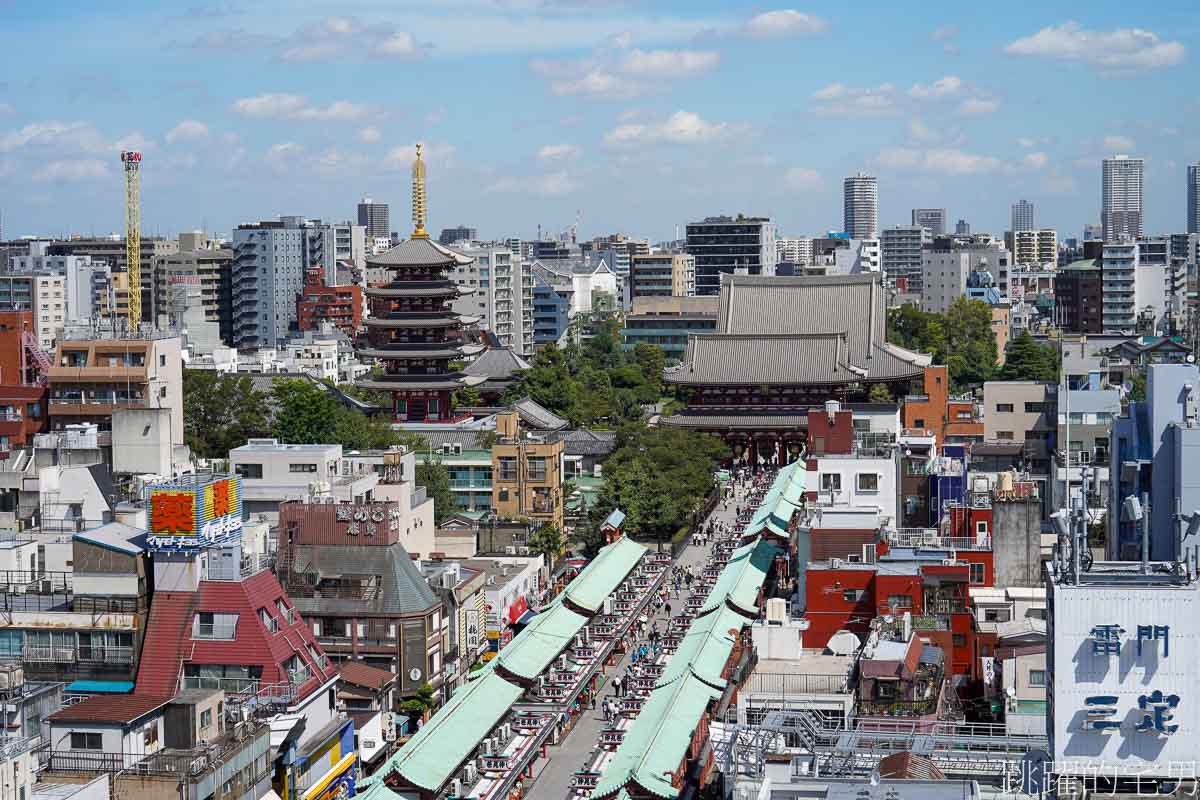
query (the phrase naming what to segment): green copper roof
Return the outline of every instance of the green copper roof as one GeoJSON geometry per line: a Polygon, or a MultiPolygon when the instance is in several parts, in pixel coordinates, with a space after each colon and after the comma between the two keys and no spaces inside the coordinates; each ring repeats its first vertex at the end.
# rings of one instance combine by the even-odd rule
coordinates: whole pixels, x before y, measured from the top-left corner
{"type": "Polygon", "coordinates": [[[356,783],[354,796],[360,800],[402,800],[402,796],[389,788],[382,780],[382,773],[378,772],[356,783]]]}
{"type": "Polygon", "coordinates": [[[742,628],[750,621],[734,610],[725,607],[715,612],[699,618],[693,622],[676,651],[671,657],[663,674],[656,683],[656,687],[664,687],[689,673],[715,688],[723,689],[726,681],[722,674],[742,628]]]}
{"type": "Polygon", "coordinates": [[[628,575],[646,551],[646,547],[625,536],[621,536],[617,540],[601,549],[595,558],[590,561],[564,591],[564,596],[574,604],[593,613],[599,611],[604,601],[628,575]]]}
{"type": "Polygon", "coordinates": [[[676,798],[679,792],[671,785],[669,776],[675,772],[686,754],[693,735],[711,701],[720,698],[722,691],[715,689],[689,673],[673,682],[652,692],[605,770],[592,794],[593,798],[616,794],[633,782],[647,792],[662,798],[676,798]]]}
{"type": "Polygon", "coordinates": [[[586,625],[587,618],[558,603],[534,617],[521,633],[500,650],[499,654],[489,663],[489,667],[499,667],[516,676],[527,679],[533,679],[546,669],[554,659],[586,625]]]}
{"type": "Polygon", "coordinates": [[[705,615],[725,606],[727,602],[750,617],[758,614],[757,598],[773,559],[782,551],[765,540],[761,539],[735,550],[726,566],[720,574],[699,614],[705,615]]]}
{"type": "Polygon", "coordinates": [[[486,677],[469,683],[456,691],[442,708],[378,771],[385,776],[395,769],[407,781],[426,790],[435,791],[445,784],[486,735],[499,723],[523,692],[521,688],[504,680],[494,673],[489,673],[486,677]]]}
{"type": "Polygon", "coordinates": [[[767,529],[782,537],[788,536],[788,529],[793,513],[803,502],[806,489],[806,469],[804,463],[798,460],[781,469],[764,498],[744,533],[746,535],[756,534],[767,529]]]}

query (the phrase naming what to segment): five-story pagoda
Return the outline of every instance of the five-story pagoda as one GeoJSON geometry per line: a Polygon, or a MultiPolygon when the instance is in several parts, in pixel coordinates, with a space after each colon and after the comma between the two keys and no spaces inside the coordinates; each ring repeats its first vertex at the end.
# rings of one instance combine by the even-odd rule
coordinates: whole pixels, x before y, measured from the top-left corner
{"type": "Polygon", "coordinates": [[[414,230],[409,240],[400,243],[385,252],[367,259],[367,267],[386,269],[392,277],[389,283],[371,285],[365,290],[371,316],[363,321],[367,330],[366,345],[357,348],[358,357],[376,359],[383,367],[382,373],[357,382],[361,387],[391,394],[394,419],[403,422],[445,422],[453,420],[451,397],[455,390],[482,381],[450,369],[449,362],[480,351],[482,347],[465,344],[461,338],[463,326],[476,323],[477,318],[463,316],[451,310],[450,305],[456,298],[473,292],[473,288],[460,288],[446,273],[457,266],[469,264],[473,260],[431,240],[426,230],[425,170],[418,143],[412,171],[412,201],[414,230]]]}

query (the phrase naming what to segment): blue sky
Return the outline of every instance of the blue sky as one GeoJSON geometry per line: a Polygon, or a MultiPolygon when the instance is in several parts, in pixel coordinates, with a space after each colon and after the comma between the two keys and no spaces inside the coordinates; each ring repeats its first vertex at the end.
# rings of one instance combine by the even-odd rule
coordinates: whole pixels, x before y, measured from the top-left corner
{"type": "Polygon", "coordinates": [[[561,231],[581,213],[581,237],[619,230],[658,241],[688,220],[715,213],[770,214],[785,234],[813,233],[841,227],[841,178],[862,169],[879,176],[881,225],[906,224],[911,206],[944,207],[979,230],[1003,231],[1011,203],[1023,197],[1037,204],[1037,222],[1070,237],[1099,216],[1099,160],[1121,151],[1146,157],[1146,229],[1160,233],[1184,227],[1186,164],[1200,160],[1196,55],[1200,25],[1193,5],[1180,2],[1123,3],[818,3],[788,7],[745,3],[582,0],[342,0],[225,0],[172,3],[0,0],[6,39],[0,58],[0,199],[5,235],[109,232],[123,228],[119,150],[143,149],[143,216],[145,231],[167,233],[198,227],[224,233],[239,222],[292,214],[347,219],[363,194],[393,204],[393,228],[407,232],[411,144],[424,141],[429,163],[431,228],[468,223],[487,236],[534,236],[538,226],[561,231]]]}

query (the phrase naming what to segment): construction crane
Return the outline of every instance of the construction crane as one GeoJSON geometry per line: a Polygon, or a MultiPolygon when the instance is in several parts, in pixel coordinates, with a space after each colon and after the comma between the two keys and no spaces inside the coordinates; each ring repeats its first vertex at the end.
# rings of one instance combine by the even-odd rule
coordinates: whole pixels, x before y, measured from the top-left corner
{"type": "Polygon", "coordinates": [[[137,331],[141,321],[140,229],[139,169],[143,154],[136,151],[123,151],[120,156],[124,166],[125,182],[126,238],[127,277],[128,291],[128,325],[131,331],[137,331]]]}

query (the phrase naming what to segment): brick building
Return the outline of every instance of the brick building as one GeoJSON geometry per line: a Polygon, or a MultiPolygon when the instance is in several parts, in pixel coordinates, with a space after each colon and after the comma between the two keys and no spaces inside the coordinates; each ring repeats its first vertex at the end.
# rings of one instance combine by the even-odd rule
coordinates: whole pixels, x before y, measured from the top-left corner
{"type": "Polygon", "coordinates": [[[326,285],[322,268],[311,268],[306,271],[304,287],[297,301],[298,327],[300,331],[319,331],[323,322],[329,322],[352,338],[361,325],[363,313],[363,298],[361,286],[355,285],[326,285]]]}

